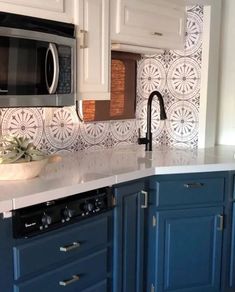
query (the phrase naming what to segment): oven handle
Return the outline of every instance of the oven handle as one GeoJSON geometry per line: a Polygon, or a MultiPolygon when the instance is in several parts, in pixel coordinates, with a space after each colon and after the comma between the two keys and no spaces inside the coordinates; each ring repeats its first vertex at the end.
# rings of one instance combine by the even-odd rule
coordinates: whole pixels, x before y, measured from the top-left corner
{"type": "Polygon", "coordinates": [[[46,53],[45,64],[45,72],[46,84],[49,94],[54,94],[56,90],[58,85],[59,75],[59,62],[58,51],[56,45],[50,42],[46,53]],[[53,64],[54,70],[53,79],[51,85],[48,84],[47,68],[48,56],[49,52],[51,52],[53,59],[53,64]]]}

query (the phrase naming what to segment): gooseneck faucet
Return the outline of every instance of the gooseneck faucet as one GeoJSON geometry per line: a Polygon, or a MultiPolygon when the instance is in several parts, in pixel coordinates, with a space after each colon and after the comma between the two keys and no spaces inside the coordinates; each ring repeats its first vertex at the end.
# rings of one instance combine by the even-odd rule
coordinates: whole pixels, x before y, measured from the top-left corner
{"type": "Polygon", "coordinates": [[[147,129],[146,136],[145,138],[141,138],[140,135],[140,130],[139,128],[139,133],[138,144],[145,144],[145,151],[152,151],[152,135],[151,128],[152,120],[151,115],[152,107],[152,103],[154,96],[157,96],[159,101],[160,111],[160,120],[164,120],[167,119],[166,113],[165,110],[163,98],[160,92],[158,91],[153,91],[150,95],[148,99],[147,108],[147,129]]]}

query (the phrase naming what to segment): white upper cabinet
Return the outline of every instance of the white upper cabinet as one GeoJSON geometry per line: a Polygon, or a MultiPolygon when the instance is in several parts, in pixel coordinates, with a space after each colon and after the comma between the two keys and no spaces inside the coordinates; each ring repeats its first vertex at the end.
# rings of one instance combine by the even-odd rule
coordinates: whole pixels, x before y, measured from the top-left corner
{"type": "Polygon", "coordinates": [[[0,11],[8,12],[18,14],[48,19],[64,22],[71,23],[73,22],[73,14],[74,10],[73,6],[74,4],[73,0],[0,0],[0,11]]]}
{"type": "Polygon", "coordinates": [[[167,48],[172,49],[182,49],[184,44],[185,9],[185,0],[111,0],[111,39],[113,48],[121,47],[126,45],[127,48],[132,46],[138,50],[138,47],[143,48],[140,50],[144,51],[143,47],[149,50],[159,48],[163,49],[167,48]]]}
{"type": "Polygon", "coordinates": [[[111,59],[109,20],[109,0],[80,0],[79,4],[79,18],[80,40],[80,49],[78,61],[78,94],[79,99],[103,100],[110,99],[110,65],[111,59]]]}

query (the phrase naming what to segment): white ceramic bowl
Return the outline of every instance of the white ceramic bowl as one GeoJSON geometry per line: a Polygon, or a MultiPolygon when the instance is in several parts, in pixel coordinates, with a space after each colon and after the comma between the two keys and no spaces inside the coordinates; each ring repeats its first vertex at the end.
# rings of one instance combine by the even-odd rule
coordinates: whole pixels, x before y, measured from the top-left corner
{"type": "Polygon", "coordinates": [[[49,160],[49,158],[46,158],[39,161],[26,162],[22,163],[2,164],[0,164],[0,180],[18,180],[29,179],[38,176],[49,160]]]}

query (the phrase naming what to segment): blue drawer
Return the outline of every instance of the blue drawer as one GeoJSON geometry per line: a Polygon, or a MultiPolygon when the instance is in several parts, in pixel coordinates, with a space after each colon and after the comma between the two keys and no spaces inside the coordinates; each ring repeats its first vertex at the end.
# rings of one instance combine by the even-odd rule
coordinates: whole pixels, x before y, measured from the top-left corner
{"type": "Polygon", "coordinates": [[[37,239],[30,239],[26,240],[27,243],[13,248],[14,258],[14,278],[16,280],[31,273],[37,272],[51,265],[59,263],[64,260],[75,257],[83,253],[107,243],[108,239],[108,217],[97,218],[83,225],[77,224],[70,228],[63,228],[63,231],[51,232],[37,239]]]}
{"type": "MultiPolygon", "coordinates": [[[[98,252],[85,258],[78,260],[47,273],[43,274],[39,273],[39,277],[35,277],[30,280],[14,285],[14,292],[62,292],[64,291],[69,292],[82,291],[96,283],[100,282],[106,278],[107,274],[107,249],[98,252]]],[[[98,290],[99,288],[96,290],[90,290],[93,291],[100,291],[104,292],[107,290],[98,290]]],[[[105,287],[106,283],[102,286],[105,287]]]]}
{"type": "Polygon", "coordinates": [[[187,179],[181,179],[165,181],[160,181],[156,180],[151,183],[152,192],[151,193],[152,203],[159,207],[164,207],[190,205],[211,204],[215,204],[222,203],[224,199],[224,189],[225,183],[224,178],[189,178],[187,179]]]}
{"type": "Polygon", "coordinates": [[[107,287],[107,280],[103,281],[89,288],[82,291],[83,292],[108,292],[107,287]]]}

